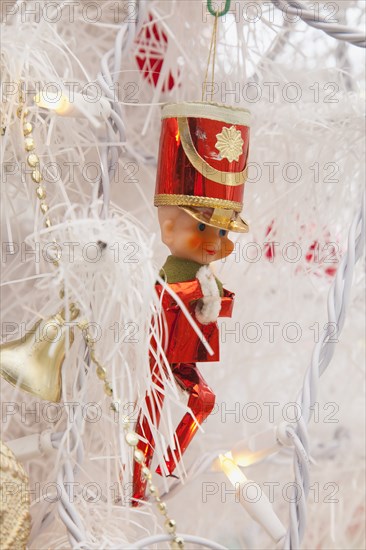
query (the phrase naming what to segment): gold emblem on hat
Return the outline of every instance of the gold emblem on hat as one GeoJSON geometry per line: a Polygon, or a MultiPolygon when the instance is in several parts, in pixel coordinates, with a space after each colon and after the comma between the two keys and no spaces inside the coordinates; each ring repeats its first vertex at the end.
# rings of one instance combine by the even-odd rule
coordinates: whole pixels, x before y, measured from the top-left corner
{"type": "Polygon", "coordinates": [[[236,126],[231,126],[230,128],[224,127],[221,133],[216,135],[217,141],[215,146],[219,151],[222,158],[227,158],[231,163],[233,160],[238,161],[241,154],[242,154],[244,142],[241,135],[241,132],[234,127],[236,126]]]}

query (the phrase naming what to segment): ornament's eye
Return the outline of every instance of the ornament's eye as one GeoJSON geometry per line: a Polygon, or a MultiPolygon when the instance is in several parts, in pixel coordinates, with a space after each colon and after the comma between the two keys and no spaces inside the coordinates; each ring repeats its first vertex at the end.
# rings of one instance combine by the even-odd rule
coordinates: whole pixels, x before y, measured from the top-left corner
{"type": "Polygon", "coordinates": [[[206,226],[204,223],[199,223],[198,226],[198,230],[202,232],[205,230],[206,226]]]}
{"type": "Polygon", "coordinates": [[[219,232],[219,236],[222,237],[226,236],[227,232],[226,230],[220,229],[219,232]]]}

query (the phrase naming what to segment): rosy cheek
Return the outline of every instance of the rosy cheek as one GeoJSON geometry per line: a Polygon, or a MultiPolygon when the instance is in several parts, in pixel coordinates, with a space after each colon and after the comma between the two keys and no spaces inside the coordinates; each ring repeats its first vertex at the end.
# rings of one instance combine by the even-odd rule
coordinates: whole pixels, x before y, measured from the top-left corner
{"type": "Polygon", "coordinates": [[[226,245],[225,243],[226,248],[229,252],[231,254],[234,249],[234,243],[228,239],[227,238],[226,245]]]}
{"type": "Polygon", "coordinates": [[[187,240],[187,248],[191,250],[195,250],[201,246],[202,244],[202,239],[197,235],[191,235],[187,240]]]}

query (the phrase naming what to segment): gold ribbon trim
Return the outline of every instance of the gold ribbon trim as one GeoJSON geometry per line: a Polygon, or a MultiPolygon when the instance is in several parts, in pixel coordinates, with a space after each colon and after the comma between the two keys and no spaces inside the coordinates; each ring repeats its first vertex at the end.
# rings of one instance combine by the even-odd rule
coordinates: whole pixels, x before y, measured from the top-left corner
{"type": "Polygon", "coordinates": [[[220,184],[227,186],[239,186],[244,184],[247,178],[247,168],[240,172],[232,173],[234,172],[226,172],[218,170],[210,166],[199,154],[194,145],[190,131],[187,118],[185,117],[177,117],[178,127],[180,135],[182,146],[185,153],[193,167],[202,175],[206,178],[220,184]]]}
{"type": "Polygon", "coordinates": [[[212,102],[184,102],[180,103],[175,103],[165,104],[162,108],[162,119],[170,118],[187,117],[201,118],[213,120],[221,121],[227,124],[250,127],[250,123],[251,115],[249,110],[212,102]]]}

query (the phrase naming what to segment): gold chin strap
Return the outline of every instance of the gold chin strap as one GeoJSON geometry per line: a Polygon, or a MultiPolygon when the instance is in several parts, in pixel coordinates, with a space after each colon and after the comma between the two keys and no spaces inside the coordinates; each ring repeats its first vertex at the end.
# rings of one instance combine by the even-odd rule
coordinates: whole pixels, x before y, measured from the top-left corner
{"type": "Polygon", "coordinates": [[[212,214],[210,219],[210,223],[216,224],[226,229],[229,229],[232,218],[234,215],[234,210],[229,210],[221,208],[215,208],[212,214]]]}

